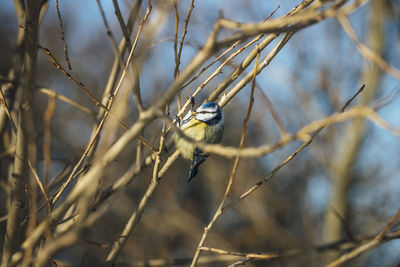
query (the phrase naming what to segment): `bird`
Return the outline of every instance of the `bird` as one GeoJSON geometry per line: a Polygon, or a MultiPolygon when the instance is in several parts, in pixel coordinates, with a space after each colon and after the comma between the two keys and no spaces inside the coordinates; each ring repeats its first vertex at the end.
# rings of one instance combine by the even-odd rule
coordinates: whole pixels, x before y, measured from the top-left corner
{"type": "MultiPolygon", "coordinates": [[[[191,110],[184,116],[182,120],[178,121],[178,126],[184,134],[197,141],[214,144],[221,142],[223,136],[224,126],[224,115],[222,109],[217,103],[211,102],[207,102],[197,108],[194,112],[191,110]]],[[[175,134],[175,145],[177,149],[185,159],[191,160],[188,183],[197,175],[199,165],[203,163],[207,159],[209,155],[203,152],[192,143],[186,140],[177,134],[175,134]]]]}

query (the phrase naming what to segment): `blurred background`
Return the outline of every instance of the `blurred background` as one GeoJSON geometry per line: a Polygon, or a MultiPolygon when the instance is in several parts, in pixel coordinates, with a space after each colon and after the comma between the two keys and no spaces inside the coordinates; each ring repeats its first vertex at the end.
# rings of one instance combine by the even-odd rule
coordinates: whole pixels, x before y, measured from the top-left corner
{"type": "MultiPolygon", "coordinates": [[[[210,232],[205,245],[231,251],[294,254],[270,261],[253,261],[247,266],[322,266],[332,254],[333,259],[343,252],[342,242],[328,250],[320,247],[337,241],[358,242],[379,233],[400,206],[400,140],[389,132],[363,120],[353,120],[330,127],[321,132],[311,145],[277,173],[275,177],[239,204],[221,216],[210,232]]],[[[309,122],[335,113],[365,83],[366,89],[353,105],[373,105],[378,100],[390,96],[400,88],[399,82],[364,59],[336,19],[328,19],[298,32],[258,77],[255,101],[248,128],[245,147],[277,143],[280,137],[279,129],[273,119],[258,89],[267,95],[287,132],[294,133],[309,122]]],[[[200,168],[198,176],[190,183],[186,183],[190,163],[181,158],[170,168],[118,259],[119,264],[134,265],[152,259],[192,259],[205,227],[213,216],[223,196],[234,160],[212,155],[200,168]]],[[[44,114],[52,99],[38,88],[45,88],[70,98],[91,111],[92,115],[58,99],[51,120],[51,166],[48,178],[49,182],[77,161],[89,140],[98,107],[60,71],[43,52],[38,51],[36,90],[34,94],[34,123],[39,177],[45,177],[43,144],[45,132],[44,114]]],[[[101,99],[115,57],[96,1],[63,0],[59,3],[72,70],[71,74],[91,91],[97,99],[101,99]]],[[[107,200],[110,208],[82,237],[78,244],[58,253],[55,258],[67,264],[87,266],[103,264],[112,244],[120,234],[130,215],[136,208],[152,176],[152,167],[141,172],[126,189],[107,200]]],[[[140,84],[144,107],[151,105],[173,81],[175,64],[174,53],[175,16],[172,1],[152,1],[153,9],[149,17],[149,23],[157,26],[153,32],[145,32],[139,43],[137,57],[141,59],[140,84]]],[[[195,2],[182,52],[181,71],[204,43],[218,16],[242,22],[260,22],[277,9],[272,18],[282,17],[301,1],[280,0],[218,1],[201,0],[195,2]]],[[[394,66],[400,67],[400,0],[373,0],[358,8],[349,18],[360,40],[394,66]]],[[[297,141],[261,158],[241,159],[230,198],[234,199],[259,181],[302,144],[297,141]]],[[[0,6],[0,82],[5,83],[16,52],[18,24],[12,0],[2,0],[0,6]]],[[[250,83],[224,108],[226,123],[222,145],[238,146],[250,95],[250,83]]],[[[67,68],[54,0],[50,2],[40,27],[39,43],[50,50],[63,67],[67,68]]],[[[400,262],[400,240],[393,240],[351,261],[348,266],[394,266],[400,262]]],[[[102,187],[110,185],[135,162],[137,145],[133,143],[106,170],[102,187]]],[[[2,143],[14,137],[2,132],[0,194],[0,218],[6,214],[7,178],[13,158],[2,143]]],[[[137,111],[130,83],[125,81],[118,102],[126,105],[117,115],[128,126],[136,121],[137,111]]],[[[237,57],[195,98],[197,107],[215,88],[244,58],[254,45],[237,57]]],[[[96,155],[100,156],[125,130],[110,119],[104,129],[96,155]]],[[[400,127],[400,97],[395,95],[377,112],[395,126],[400,127]]],[[[118,43],[122,36],[112,1],[101,1],[113,36],[118,43]]],[[[157,120],[144,130],[143,137],[157,148],[163,122],[157,120]]],[[[218,66],[218,62],[182,91],[181,97],[184,101],[218,66]]],[[[190,4],[190,0],[180,0],[178,5],[180,37],[190,4]]],[[[134,1],[123,0],[118,2],[125,20],[134,1]]],[[[0,222],[0,241],[4,241],[5,220],[0,222]]],[[[225,266],[235,261],[217,262],[204,264],[210,266],[225,266]]],[[[163,161],[175,150],[172,145],[162,156],[163,161]]],[[[175,100],[170,109],[171,117],[178,112],[175,100]]],[[[261,58],[277,43],[277,39],[262,52],[261,58]]],[[[139,15],[143,17],[147,3],[143,1],[139,15]]],[[[216,254],[203,252],[201,256],[212,256],[216,254]]],[[[145,146],[143,154],[151,153],[145,146]]],[[[245,73],[252,69],[252,63],[245,73]]],[[[132,39],[137,30],[137,22],[132,39]]]]}

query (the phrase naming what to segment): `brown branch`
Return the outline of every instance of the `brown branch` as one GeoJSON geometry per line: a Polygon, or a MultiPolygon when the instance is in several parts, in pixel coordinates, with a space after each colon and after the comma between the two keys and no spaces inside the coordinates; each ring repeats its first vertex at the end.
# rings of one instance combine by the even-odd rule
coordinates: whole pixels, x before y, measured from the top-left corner
{"type": "MultiPolygon", "coordinates": [[[[238,67],[233,70],[224,81],[220,83],[217,87],[209,96],[207,100],[210,101],[215,101],[223,92],[227,87],[235,81],[244,70],[248,67],[258,54],[258,50],[263,50],[274,40],[280,35],[276,33],[273,33],[266,36],[258,45],[258,47],[256,47],[250,52],[248,54],[238,67]]],[[[292,14],[295,14],[308,7],[312,0],[303,1],[284,16],[286,17],[292,14]]],[[[255,39],[261,38],[264,34],[261,34],[257,36],[256,35],[255,39]]],[[[248,81],[250,81],[252,76],[250,74],[248,81]]]]}
{"type": "Polygon", "coordinates": [[[272,103],[268,97],[264,92],[262,88],[258,84],[257,89],[258,87],[257,93],[258,91],[259,96],[261,96],[261,100],[264,102],[272,117],[275,123],[278,127],[281,137],[284,137],[288,135],[289,134],[275,110],[272,103]]]}
{"type": "Polygon", "coordinates": [[[111,250],[107,257],[106,262],[107,266],[115,266],[115,261],[119,254],[122,248],[134,227],[138,224],[154,192],[158,187],[162,178],[166,171],[171,165],[180,155],[177,150],[174,154],[169,157],[167,161],[159,172],[153,172],[158,175],[153,175],[153,179],[151,180],[150,184],[146,190],[146,191],[141,199],[137,208],[132,214],[124,228],[124,229],[117,241],[113,245],[111,250]]]}
{"type": "MultiPolygon", "coordinates": [[[[328,119],[328,120],[325,125],[318,126],[318,127],[311,136],[310,136],[308,141],[303,143],[296,151],[289,156],[271,171],[270,174],[261,180],[245,192],[240,195],[240,197],[227,204],[227,205],[223,207],[222,212],[224,212],[230,209],[234,206],[235,206],[251,194],[256,190],[262,185],[274,178],[275,174],[284,166],[296,157],[298,153],[299,153],[304,149],[310,145],[313,140],[325,127],[332,119],[328,119]]],[[[364,84],[356,93],[355,95],[357,95],[363,90],[364,86],[364,84]]],[[[341,110],[341,113],[348,105],[349,103],[348,100],[341,110]]],[[[354,99],[354,97],[351,98],[354,99]]]]}
{"type": "MultiPolygon", "coordinates": [[[[12,58],[12,64],[9,71],[7,75],[7,81],[1,85],[1,90],[3,94],[3,98],[7,106],[12,107],[14,102],[16,92],[19,85],[20,79],[22,72],[24,52],[24,48],[26,35],[26,30],[19,29],[17,33],[15,52],[12,58]]],[[[25,21],[24,0],[14,0],[14,4],[15,8],[16,16],[18,20],[18,25],[24,25],[25,21]]],[[[6,109],[0,109],[0,136],[2,136],[7,126],[7,122],[10,114],[6,114],[6,109]]]]}
{"type": "MultiPolygon", "coordinates": [[[[96,105],[100,107],[109,113],[110,113],[109,109],[95,98],[95,96],[87,89],[83,83],[79,82],[69,73],[61,66],[57,60],[52,54],[50,50],[44,47],[40,46],[38,47],[48,56],[56,67],[58,69],[62,71],[66,76],[66,77],[79,87],[93,102],[96,105]]],[[[121,122],[120,122],[123,127],[128,128],[121,122]]]]}
{"type": "Polygon", "coordinates": [[[176,56],[175,57],[176,63],[174,71],[174,77],[175,77],[180,74],[179,73],[179,68],[180,62],[183,46],[184,40],[187,33],[188,24],[190,20],[191,14],[194,8],[194,0],[191,0],[191,2],[187,16],[184,22],[184,28],[181,37],[179,45],[179,48],[178,53],[176,48],[178,27],[179,18],[177,10],[177,1],[174,2],[175,15],[176,21],[176,37],[175,35],[176,40],[174,46],[176,56]]]}
{"type": "MultiPolygon", "coordinates": [[[[225,46],[238,40],[242,40],[251,36],[259,34],[273,33],[278,34],[286,32],[287,33],[295,31],[311,26],[328,18],[332,18],[351,13],[361,5],[365,4],[369,0],[356,0],[347,6],[341,7],[343,3],[347,2],[347,0],[342,0],[321,11],[317,9],[312,9],[309,11],[293,14],[289,16],[271,20],[260,23],[241,23],[227,19],[223,19],[219,21],[221,27],[234,30],[239,30],[238,32],[223,40],[220,41],[215,45],[220,46],[225,46]]],[[[307,0],[308,4],[312,2],[307,0]]]]}
{"type": "MultiPolygon", "coordinates": [[[[121,182],[119,183],[111,189],[104,191],[107,192],[107,193],[102,196],[104,196],[103,200],[118,190],[122,189],[128,183],[132,180],[136,172],[133,170],[136,168],[132,167],[131,168],[129,171],[131,173],[123,176],[124,178],[120,180],[121,182]]],[[[166,166],[170,166],[174,161],[174,159],[172,159],[168,161],[169,165],[166,164],[166,166]]],[[[146,161],[150,163],[151,163],[151,159],[150,158],[146,158],[146,161]]],[[[176,151],[174,155],[176,155],[175,160],[179,155],[179,153],[177,152],[176,151]]],[[[163,173],[164,167],[161,171],[161,175],[163,173]]],[[[303,7],[305,6],[301,6],[299,7],[303,7]]],[[[270,39],[268,43],[271,41],[270,39]]],[[[149,190],[148,188],[147,193],[149,190]]]]}
{"type": "MultiPolygon", "coordinates": [[[[131,30],[126,26],[121,13],[119,5],[117,0],[113,0],[114,10],[115,8],[115,13],[117,17],[118,21],[120,25],[121,30],[125,39],[126,45],[127,43],[128,50],[130,50],[132,45],[131,46],[130,34],[131,30]]],[[[140,6],[142,1],[140,0],[139,0],[135,3],[134,7],[140,6]]]]}
{"type": "Polygon", "coordinates": [[[49,99],[47,108],[44,114],[44,140],[43,144],[44,164],[44,168],[45,172],[44,177],[44,184],[47,186],[49,180],[51,163],[51,122],[56,106],[56,98],[54,97],[49,98],[49,99]]]}
{"type": "Polygon", "coordinates": [[[400,231],[398,230],[389,235],[389,231],[394,222],[399,218],[400,214],[400,210],[398,210],[394,216],[390,219],[382,231],[374,238],[368,241],[347,253],[346,253],[334,261],[327,265],[327,267],[334,267],[339,266],[355,258],[363,253],[376,247],[386,242],[395,238],[400,238],[400,231]]]}
{"type": "MultiPolygon", "coordinates": [[[[104,90],[102,100],[104,105],[108,104],[114,100],[116,95],[113,91],[116,86],[118,75],[121,69],[120,66],[121,66],[119,58],[115,58],[108,79],[107,83],[104,90]]],[[[135,23],[139,12],[142,1],[138,0],[132,7],[130,11],[129,18],[127,24],[127,30],[129,34],[132,32],[135,23]]],[[[99,135],[98,128],[105,115],[106,111],[103,109],[99,109],[97,115],[96,121],[92,128],[91,139],[99,135]]],[[[120,41],[119,48],[119,54],[123,57],[126,51],[132,51],[132,47],[126,36],[120,41]]],[[[87,155],[87,161],[89,162],[92,158],[97,147],[99,138],[95,138],[94,143],[92,147],[89,151],[87,155]]],[[[144,20],[142,20],[135,38],[135,47],[139,38],[144,20]]],[[[146,14],[149,12],[147,9],[146,14]]],[[[146,18],[149,15],[145,15],[146,18]]]]}
{"type": "Polygon", "coordinates": [[[108,23],[107,19],[105,15],[104,9],[102,7],[100,0],[96,0],[98,6],[106,31],[107,36],[112,47],[115,57],[119,62],[120,65],[122,70],[124,68],[123,63],[123,61],[116,43],[115,39],[111,30],[108,23]]]}
{"type": "Polygon", "coordinates": [[[253,72],[255,72],[258,74],[266,67],[269,65],[269,64],[273,59],[287,43],[293,36],[296,32],[292,32],[285,34],[275,47],[272,49],[258,65],[256,69],[252,72],[250,72],[242,79],[226,94],[226,98],[220,101],[220,106],[224,106],[227,103],[242,89],[243,89],[246,84],[250,82],[252,78],[253,72]]]}
{"type": "Polygon", "coordinates": [[[43,185],[38,175],[36,170],[35,170],[29,160],[28,163],[28,164],[33,174],[34,178],[40,189],[42,194],[43,195],[45,200],[45,205],[46,203],[48,213],[52,212],[51,211],[50,200],[44,186],[43,185]]]}
{"type": "MultiPolygon", "coordinates": [[[[118,239],[114,244],[110,252],[107,257],[106,262],[107,266],[114,266],[117,258],[125,243],[129,237],[133,229],[138,223],[140,220],[142,215],[137,216],[138,210],[142,209],[141,214],[143,212],[155,190],[157,188],[161,178],[159,176],[159,170],[161,163],[161,159],[160,155],[164,149],[164,145],[165,141],[164,133],[166,129],[166,124],[164,123],[161,131],[159,148],[156,154],[155,164],[153,170],[153,174],[149,188],[150,190],[146,192],[139,204],[138,209],[134,211],[131,216],[132,220],[131,220],[126,224],[124,229],[122,233],[118,239]]],[[[168,106],[166,109],[166,113],[168,113],[168,106]]]]}
{"type": "Polygon", "coordinates": [[[338,16],[338,20],[344,30],[350,38],[355,44],[357,48],[363,56],[365,58],[369,60],[375,64],[383,71],[387,73],[397,80],[400,80],[400,70],[389,64],[378,54],[372,50],[358,39],[358,38],[347,17],[344,15],[340,15],[342,16],[338,16]]]}
{"type": "MultiPolygon", "coordinates": [[[[127,263],[128,262],[122,262],[121,265],[130,266],[144,267],[145,266],[149,267],[170,266],[178,266],[182,265],[186,266],[191,263],[191,258],[179,258],[175,259],[152,259],[139,261],[135,261],[127,263]]],[[[227,262],[229,262],[237,259],[237,256],[231,255],[214,255],[210,256],[203,256],[198,259],[198,264],[207,265],[212,265],[225,266],[227,262]]]]}
{"type": "MultiPolygon", "coordinates": [[[[109,113],[104,113],[104,115],[97,127],[94,133],[92,134],[91,139],[80,159],[74,168],[72,172],[66,181],[59,189],[55,195],[52,200],[53,206],[61,196],[67,187],[74,179],[76,173],[87,156],[92,152],[94,147],[97,143],[98,138],[101,131],[109,113]]],[[[126,63],[118,83],[112,97],[109,100],[108,107],[111,108],[114,102],[114,100],[122,85],[122,83],[125,77],[136,46],[139,34],[138,34],[134,44],[131,49],[126,63]]],[[[149,7],[142,21],[141,26],[146,21],[152,9],[149,7]]]]}
{"type": "MultiPolygon", "coordinates": [[[[178,4],[178,0],[174,0],[173,2],[174,14],[175,21],[174,26],[175,33],[174,34],[174,41],[173,45],[175,61],[174,76],[175,79],[179,74],[179,71],[180,57],[178,57],[178,39],[179,21],[178,4]]],[[[181,94],[182,93],[178,92],[177,99],[177,104],[179,111],[181,108],[181,94]]]]}
{"type": "Polygon", "coordinates": [[[24,60],[24,66],[23,81],[21,85],[21,101],[18,113],[18,120],[16,126],[17,131],[16,140],[16,149],[14,161],[14,167],[12,176],[8,215],[2,257],[2,266],[7,266],[13,253],[19,248],[21,241],[21,222],[27,215],[27,199],[25,191],[25,185],[27,185],[29,180],[28,163],[28,146],[31,141],[32,132],[28,125],[32,120],[32,85],[35,84],[36,70],[36,63],[38,43],[38,22],[40,10],[40,4],[38,0],[27,1],[25,12],[25,22],[26,38],[24,60]]]}
{"type": "Polygon", "coordinates": [[[5,97],[1,88],[0,89],[0,98],[1,104],[3,107],[3,109],[4,111],[11,123],[11,126],[14,132],[17,132],[17,129],[15,124],[10,113],[9,108],[7,104],[6,98],[5,97]]]}
{"type": "Polygon", "coordinates": [[[59,7],[59,0],[56,0],[56,9],[59,22],[60,29],[61,33],[61,39],[63,43],[64,47],[64,52],[65,58],[67,62],[69,70],[73,70],[72,69],[69,57],[68,48],[67,44],[65,40],[65,36],[62,19],[59,7]]]}
{"type": "Polygon", "coordinates": [[[269,259],[281,257],[277,254],[273,254],[253,253],[246,253],[229,251],[216,248],[206,247],[201,247],[201,250],[204,251],[211,252],[222,255],[232,255],[240,257],[250,258],[259,259],[269,259]]]}
{"type": "MultiPolygon", "coordinates": [[[[193,97],[197,96],[208,83],[215,77],[222,72],[223,67],[233,60],[235,57],[241,53],[247,48],[261,39],[263,37],[262,33],[254,38],[242,47],[237,50],[231,54],[228,58],[226,58],[216,70],[193,92],[191,96],[193,97]]],[[[205,71],[222,58],[229,52],[237,46],[241,41],[237,41],[228,48],[220,55],[214,60],[202,69],[197,73],[188,81],[183,85],[181,89],[185,88],[188,85],[196,79],[205,71]]],[[[190,98],[185,103],[183,107],[179,109],[178,116],[182,115],[190,104],[190,98]]],[[[261,50],[265,48],[270,42],[269,41],[258,47],[261,50]]],[[[276,11],[280,7],[278,6],[265,20],[265,21],[269,19],[276,11]]],[[[235,77],[239,73],[232,72],[231,77],[235,77]]],[[[227,87],[221,87],[220,89],[215,89],[221,92],[227,87]]],[[[241,70],[246,67],[242,65],[236,69],[241,70]]],[[[210,101],[213,100],[212,97],[208,97],[210,101]]],[[[248,64],[250,64],[251,60],[247,60],[248,64]]],[[[233,82],[233,80],[230,81],[233,82]]]]}
{"type": "Polygon", "coordinates": [[[174,42],[173,47],[174,51],[175,61],[174,78],[178,75],[180,60],[180,59],[178,56],[178,37],[179,21],[178,4],[178,0],[174,0],[173,2],[174,14],[175,21],[174,26],[175,33],[174,34],[174,42]]]}
{"type": "MultiPolygon", "coordinates": [[[[89,196],[93,195],[96,188],[93,188],[100,180],[105,168],[125,149],[127,145],[140,135],[144,128],[158,117],[164,116],[163,108],[170,103],[181,89],[183,84],[189,79],[198,68],[216,52],[219,47],[216,47],[218,34],[221,27],[217,22],[203,47],[181,73],[158,99],[146,109],[141,112],[136,122],[117,140],[110,147],[95,163],[85,175],[81,176],[80,182],[76,184],[67,197],[36,227],[22,245],[22,249],[37,242],[47,228],[64,215],[66,210],[80,200],[87,200],[89,196]]],[[[139,206],[136,214],[130,219],[134,223],[138,222],[146,206],[149,202],[147,196],[151,196],[156,187],[152,182],[149,186],[139,206]]],[[[168,169],[170,165],[177,158],[171,157],[159,172],[158,176],[162,176],[164,170],[168,169]]],[[[17,263],[21,258],[21,252],[13,254],[13,264],[17,263]]],[[[180,156],[177,152],[173,155],[180,156]]],[[[257,50],[256,56],[260,50],[257,50]]],[[[274,39],[273,37],[269,42],[274,39]]]]}
{"type": "MultiPolygon", "coordinates": [[[[111,186],[105,190],[100,198],[100,203],[104,202],[108,197],[121,190],[126,187],[143,168],[151,164],[154,159],[154,154],[152,154],[146,158],[141,164],[136,164],[136,166],[132,166],[126,173],[124,176],[111,186]]],[[[241,52],[245,48],[241,48],[235,55],[236,55],[241,52]]],[[[255,42],[257,38],[246,45],[247,46],[255,42]]],[[[183,109],[177,114],[181,114],[186,106],[187,105],[185,105],[183,109]]],[[[172,123],[170,123],[171,126],[176,126],[172,123]]],[[[163,118],[167,121],[168,121],[168,118],[163,118]]],[[[188,106],[189,102],[189,101],[186,103],[188,106]]],[[[151,150],[155,150],[152,147],[151,150]]],[[[228,58],[231,59],[232,57],[228,58]]],[[[215,72],[219,72],[219,69],[218,71],[215,72]]],[[[150,145],[147,146],[151,147],[150,145]]],[[[179,129],[176,130],[179,131],[179,129]]],[[[169,163],[172,164],[172,162],[169,163]]]]}
{"type": "MultiPolygon", "coordinates": [[[[203,247],[209,231],[213,226],[217,220],[222,214],[222,210],[229,195],[233,184],[235,174],[236,174],[239,162],[240,157],[239,153],[235,159],[231,174],[229,178],[225,193],[223,198],[218,208],[213,217],[209,223],[205,228],[203,234],[199,243],[191,264],[191,267],[193,267],[196,265],[201,253],[201,248],[203,247]]],[[[249,103],[247,112],[246,117],[243,124],[243,128],[239,145],[238,150],[240,150],[244,146],[248,123],[249,121],[251,112],[253,107],[256,73],[255,69],[257,68],[260,54],[258,53],[254,67],[254,72],[252,85],[251,90],[249,103]]]]}
{"type": "Polygon", "coordinates": [[[91,117],[94,118],[95,116],[94,112],[90,109],[65,96],[57,93],[53,90],[45,88],[39,88],[39,92],[40,92],[49,96],[52,98],[54,98],[59,99],[59,100],[71,105],[82,111],[86,113],[91,117]]]}
{"type": "MultiPolygon", "coordinates": [[[[37,173],[37,172],[32,165],[29,159],[27,160],[28,166],[36,181],[43,195],[47,205],[48,205],[48,212],[50,212],[50,207],[49,203],[50,203],[47,193],[37,173]]],[[[12,130],[13,130],[15,134],[17,134],[17,130],[16,125],[13,119],[10,114],[10,112],[4,100],[4,96],[0,88],[0,100],[3,107],[4,108],[12,126],[12,130]]],[[[9,219],[8,218],[8,214],[2,218],[0,218],[0,221],[9,219]]]]}

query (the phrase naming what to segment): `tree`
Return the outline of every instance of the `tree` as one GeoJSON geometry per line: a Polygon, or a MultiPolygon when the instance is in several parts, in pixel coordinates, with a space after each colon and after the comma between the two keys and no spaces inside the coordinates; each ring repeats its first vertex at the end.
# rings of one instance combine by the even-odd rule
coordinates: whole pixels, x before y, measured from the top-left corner
{"type": "Polygon", "coordinates": [[[63,264],[84,265],[201,265],[264,265],[266,261],[279,266],[288,264],[337,266],[350,260],[354,265],[397,264],[400,259],[390,255],[398,243],[398,162],[399,135],[395,87],[400,77],[395,43],[399,7],[397,1],[360,0],[302,1],[295,5],[290,1],[273,2],[225,1],[60,1],[14,0],[14,8],[8,3],[1,3],[2,41],[0,72],[2,106],[0,116],[1,149],[0,240],[2,244],[2,266],[63,264]],[[212,145],[196,141],[196,146],[211,156],[200,167],[199,174],[191,183],[186,183],[190,163],[181,159],[174,147],[172,135],[179,134],[191,142],[175,125],[176,116],[181,117],[191,108],[207,101],[218,102],[225,112],[225,132],[222,144],[212,145]],[[9,15],[11,7],[15,9],[15,17],[9,15]]]}

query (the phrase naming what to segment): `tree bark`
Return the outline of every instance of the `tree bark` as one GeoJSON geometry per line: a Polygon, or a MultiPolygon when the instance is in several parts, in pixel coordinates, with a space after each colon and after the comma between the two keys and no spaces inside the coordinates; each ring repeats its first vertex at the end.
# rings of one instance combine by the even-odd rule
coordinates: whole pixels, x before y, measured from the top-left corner
{"type": "Polygon", "coordinates": [[[19,247],[21,243],[21,223],[27,215],[27,196],[25,189],[28,183],[29,172],[28,165],[28,146],[31,136],[29,133],[28,124],[32,119],[32,108],[31,104],[32,94],[32,89],[35,82],[35,71],[38,43],[38,22],[40,7],[40,0],[27,0],[25,8],[25,31],[26,36],[24,58],[24,67],[22,81],[20,85],[20,104],[18,110],[18,115],[16,141],[16,148],[13,172],[11,182],[11,188],[8,217],[2,257],[2,266],[7,266],[12,255],[19,247]]]}

